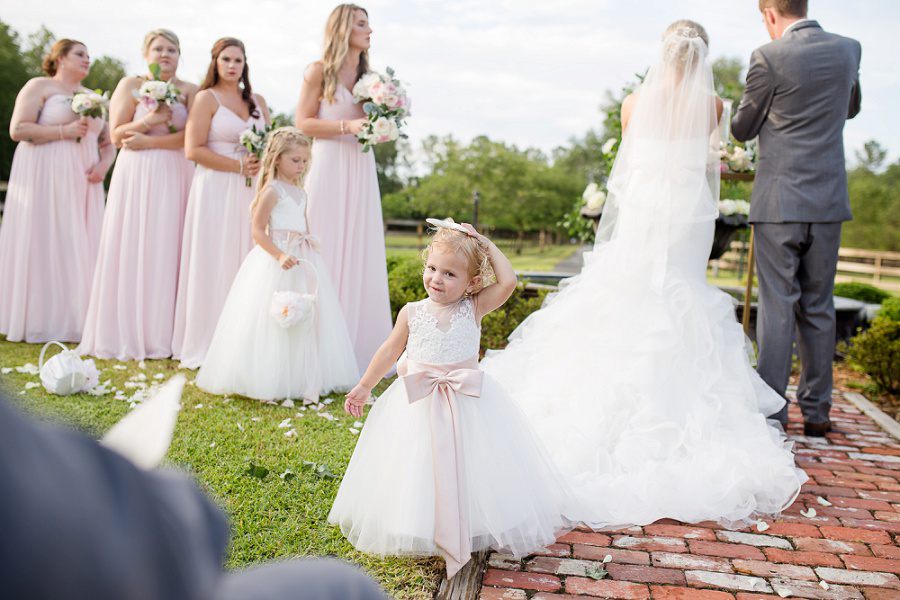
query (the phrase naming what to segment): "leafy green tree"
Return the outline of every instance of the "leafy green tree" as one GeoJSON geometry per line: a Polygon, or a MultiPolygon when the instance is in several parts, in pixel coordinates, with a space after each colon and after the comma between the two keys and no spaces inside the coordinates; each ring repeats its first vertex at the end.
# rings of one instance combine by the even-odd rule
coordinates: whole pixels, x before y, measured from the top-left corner
{"type": "Polygon", "coordinates": [[[43,75],[42,66],[43,59],[50,51],[52,46],[56,40],[55,36],[45,25],[41,25],[39,30],[29,35],[27,39],[26,49],[23,54],[23,59],[30,76],[34,77],[43,75]]]}
{"type": "Polygon", "coordinates": [[[409,167],[409,143],[402,139],[392,142],[377,144],[373,147],[375,158],[379,187],[382,196],[398,192],[405,186],[400,174],[400,169],[409,167]]]}
{"type": "Polygon", "coordinates": [[[719,57],[713,62],[712,67],[716,93],[720,98],[733,100],[736,108],[744,92],[745,85],[741,78],[741,74],[744,69],[744,63],[738,58],[719,57]]]}
{"type": "Polygon", "coordinates": [[[879,170],[888,153],[876,140],[871,140],[865,143],[862,151],[857,150],[855,154],[861,168],[871,172],[875,172],[879,170]]]}
{"type": "Polygon", "coordinates": [[[16,97],[19,91],[29,78],[28,70],[22,55],[18,33],[0,20],[0,125],[3,129],[3,133],[0,137],[0,180],[8,181],[12,159],[16,145],[8,135],[9,128],[16,97]]]}
{"type": "Polygon", "coordinates": [[[111,92],[115,89],[119,82],[126,74],[124,63],[120,60],[106,56],[103,56],[93,62],[88,76],[83,80],[82,84],[89,89],[98,89],[111,92]]]}
{"type": "Polygon", "coordinates": [[[848,184],[853,220],[844,224],[842,232],[842,245],[846,247],[891,251],[900,251],[900,161],[891,165],[881,174],[869,169],[878,167],[880,160],[875,163],[865,163],[848,173],[848,184]]]}

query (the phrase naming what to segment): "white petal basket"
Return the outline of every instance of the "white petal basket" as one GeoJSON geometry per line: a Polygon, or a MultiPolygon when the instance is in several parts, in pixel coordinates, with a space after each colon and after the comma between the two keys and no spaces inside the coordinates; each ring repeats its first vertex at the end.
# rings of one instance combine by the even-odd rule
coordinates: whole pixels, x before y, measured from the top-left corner
{"type": "Polygon", "coordinates": [[[86,368],[81,358],[77,353],[58,341],[51,341],[43,346],[39,359],[39,368],[40,378],[44,388],[50,393],[58,395],[68,395],[82,391],[87,378],[86,368]],[[44,361],[45,354],[48,348],[54,344],[62,348],[62,352],[44,361]]]}

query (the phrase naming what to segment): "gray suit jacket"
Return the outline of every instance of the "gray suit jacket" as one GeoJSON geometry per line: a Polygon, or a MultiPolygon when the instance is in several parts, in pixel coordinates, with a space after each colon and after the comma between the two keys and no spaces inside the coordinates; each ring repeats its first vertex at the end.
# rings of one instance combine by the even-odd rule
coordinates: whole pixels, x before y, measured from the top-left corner
{"type": "Polygon", "coordinates": [[[856,40],[825,32],[816,21],[806,21],[793,27],[783,36],[755,50],[751,56],[745,92],[732,123],[734,138],[745,141],[759,135],[759,156],[750,212],[750,222],[786,223],[793,222],[840,222],[852,219],[849,203],[843,141],[844,122],[859,113],[861,97],[859,83],[860,45],[856,40]]]}

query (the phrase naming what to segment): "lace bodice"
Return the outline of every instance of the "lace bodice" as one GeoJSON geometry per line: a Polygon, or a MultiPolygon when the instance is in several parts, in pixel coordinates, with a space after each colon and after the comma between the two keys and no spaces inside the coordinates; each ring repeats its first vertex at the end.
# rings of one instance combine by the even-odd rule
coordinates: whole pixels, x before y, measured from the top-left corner
{"type": "Polygon", "coordinates": [[[407,357],[413,361],[432,364],[458,363],[478,355],[480,344],[480,327],[475,318],[474,300],[470,297],[465,296],[452,307],[442,307],[428,298],[420,301],[408,304],[409,336],[406,349],[407,357]]]}

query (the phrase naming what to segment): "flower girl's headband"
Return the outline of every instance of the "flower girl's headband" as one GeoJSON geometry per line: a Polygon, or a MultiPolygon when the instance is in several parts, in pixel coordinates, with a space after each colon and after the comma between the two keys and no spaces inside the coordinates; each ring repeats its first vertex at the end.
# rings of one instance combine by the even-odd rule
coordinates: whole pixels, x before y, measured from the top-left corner
{"type": "Polygon", "coordinates": [[[437,228],[447,228],[455,230],[463,233],[467,235],[469,234],[468,230],[467,230],[459,224],[451,220],[442,220],[434,218],[427,218],[426,221],[429,224],[437,228]]]}

